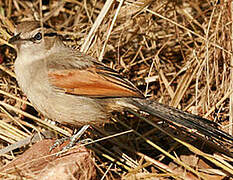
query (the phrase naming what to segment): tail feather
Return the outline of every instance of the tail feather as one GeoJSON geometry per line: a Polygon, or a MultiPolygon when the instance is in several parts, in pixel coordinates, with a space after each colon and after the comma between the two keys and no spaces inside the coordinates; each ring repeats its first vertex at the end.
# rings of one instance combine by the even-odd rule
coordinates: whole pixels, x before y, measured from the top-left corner
{"type": "Polygon", "coordinates": [[[216,123],[204,118],[200,117],[201,116],[191,114],[175,108],[165,105],[159,103],[154,101],[142,99],[136,99],[134,100],[133,100],[132,104],[144,111],[152,115],[167,121],[172,122],[185,127],[194,129],[198,131],[200,133],[207,136],[217,138],[215,139],[222,140],[228,140],[233,141],[233,136],[232,136],[217,128],[217,124],[216,123]]]}

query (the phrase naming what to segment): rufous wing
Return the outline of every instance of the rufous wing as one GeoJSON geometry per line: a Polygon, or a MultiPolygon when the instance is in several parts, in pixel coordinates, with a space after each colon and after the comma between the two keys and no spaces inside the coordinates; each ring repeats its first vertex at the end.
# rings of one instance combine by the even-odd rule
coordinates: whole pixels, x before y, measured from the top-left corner
{"type": "Polygon", "coordinates": [[[62,89],[66,93],[80,96],[97,97],[101,98],[108,97],[135,97],[144,98],[143,94],[131,83],[125,79],[121,77],[118,73],[111,69],[106,67],[97,68],[95,67],[88,67],[90,68],[82,69],[56,70],[50,71],[48,75],[50,83],[56,88],[62,89]]]}

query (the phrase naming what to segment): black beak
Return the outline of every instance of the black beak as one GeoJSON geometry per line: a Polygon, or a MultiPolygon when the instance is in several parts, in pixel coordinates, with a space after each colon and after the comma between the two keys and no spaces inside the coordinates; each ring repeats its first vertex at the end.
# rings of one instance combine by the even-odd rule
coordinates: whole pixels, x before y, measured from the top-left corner
{"type": "Polygon", "coordinates": [[[16,35],[11,38],[10,38],[8,42],[11,44],[15,44],[16,42],[20,40],[20,33],[16,35]]]}

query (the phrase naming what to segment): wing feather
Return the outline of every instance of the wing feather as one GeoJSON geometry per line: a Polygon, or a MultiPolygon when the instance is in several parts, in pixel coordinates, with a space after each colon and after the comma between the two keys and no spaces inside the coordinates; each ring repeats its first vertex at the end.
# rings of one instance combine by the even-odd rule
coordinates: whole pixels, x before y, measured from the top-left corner
{"type": "Polygon", "coordinates": [[[121,76],[114,70],[105,66],[99,62],[93,61],[90,67],[79,68],[73,67],[69,64],[68,70],[62,65],[63,68],[54,68],[49,71],[48,75],[50,83],[56,88],[61,89],[66,93],[80,96],[95,97],[101,98],[116,97],[135,97],[142,98],[144,97],[142,93],[129,81],[121,76]]]}

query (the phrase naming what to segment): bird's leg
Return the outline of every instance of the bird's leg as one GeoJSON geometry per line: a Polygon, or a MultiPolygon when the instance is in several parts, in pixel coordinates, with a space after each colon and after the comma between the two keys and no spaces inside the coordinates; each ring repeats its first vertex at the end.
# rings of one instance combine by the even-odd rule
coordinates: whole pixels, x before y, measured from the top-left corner
{"type": "Polygon", "coordinates": [[[85,125],[81,128],[82,129],[77,132],[77,133],[70,137],[70,143],[66,146],[62,149],[64,150],[67,150],[74,146],[74,145],[77,141],[84,133],[90,126],[91,125],[85,125]]]}
{"type": "Polygon", "coordinates": [[[61,139],[57,139],[55,143],[54,143],[52,147],[51,145],[50,151],[51,151],[56,147],[62,144],[67,140],[70,140],[70,143],[63,148],[62,151],[62,152],[69,149],[74,146],[74,145],[77,141],[84,133],[90,126],[91,125],[84,125],[77,133],[70,137],[66,137],[61,139]]]}

